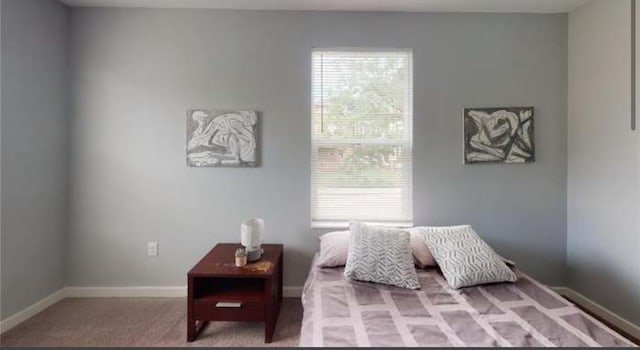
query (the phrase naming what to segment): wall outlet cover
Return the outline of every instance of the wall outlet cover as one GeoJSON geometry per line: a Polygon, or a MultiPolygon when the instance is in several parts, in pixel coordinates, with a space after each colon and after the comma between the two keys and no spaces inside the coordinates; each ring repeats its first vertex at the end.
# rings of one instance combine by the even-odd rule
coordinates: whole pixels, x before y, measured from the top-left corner
{"type": "Polygon", "coordinates": [[[158,242],[148,242],[147,247],[147,255],[150,256],[158,256],[158,242]]]}

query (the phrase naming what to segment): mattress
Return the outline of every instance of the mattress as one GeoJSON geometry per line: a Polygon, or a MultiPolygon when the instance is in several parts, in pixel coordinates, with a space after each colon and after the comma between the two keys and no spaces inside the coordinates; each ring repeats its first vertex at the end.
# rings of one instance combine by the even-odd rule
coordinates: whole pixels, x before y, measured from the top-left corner
{"type": "Polygon", "coordinates": [[[517,283],[499,283],[454,290],[450,288],[437,268],[417,270],[422,289],[412,290],[372,283],[350,281],[343,276],[344,268],[323,268],[316,266],[315,257],[303,291],[302,300],[304,311],[300,341],[300,346],[376,346],[455,346],[492,347],[511,346],[538,347],[542,346],[559,347],[635,346],[633,344],[600,322],[585,313],[542,284],[516,269],[517,283]]]}

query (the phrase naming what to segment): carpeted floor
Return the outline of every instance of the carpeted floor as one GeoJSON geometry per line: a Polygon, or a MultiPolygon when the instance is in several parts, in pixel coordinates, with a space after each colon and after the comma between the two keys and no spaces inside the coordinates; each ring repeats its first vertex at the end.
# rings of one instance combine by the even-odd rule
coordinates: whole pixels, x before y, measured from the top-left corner
{"type": "Polygon", "coordinates": [[[64,347],[87,346],[120,346],[127,347],[193,346],[222,347],[246,346],[255,347],[263,346],[292,347],[298,346],[302,312],[302,308],[299,299],[285,299],[282,306],[272,344],[264,344],[264,323],[216,322],[210,322],[193,343],[186,343],[186,299],[178,298],[80,298],[63,300],[0,336],[0,346],[47,346],[64,347]]]}

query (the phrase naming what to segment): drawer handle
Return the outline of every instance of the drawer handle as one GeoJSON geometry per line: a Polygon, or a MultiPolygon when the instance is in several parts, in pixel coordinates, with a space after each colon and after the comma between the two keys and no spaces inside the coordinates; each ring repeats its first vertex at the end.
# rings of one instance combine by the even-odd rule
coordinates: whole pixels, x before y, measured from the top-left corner
{"type": "Polygon", "coordinates": [[[238,302],[219,302],[214,306],[217,308],[240,308],[242,305],[242,303],[238,302]]]}

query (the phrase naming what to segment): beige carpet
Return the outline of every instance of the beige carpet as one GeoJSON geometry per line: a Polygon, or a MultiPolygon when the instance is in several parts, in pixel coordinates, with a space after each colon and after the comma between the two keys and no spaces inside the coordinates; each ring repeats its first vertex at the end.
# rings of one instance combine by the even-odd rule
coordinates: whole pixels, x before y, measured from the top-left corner
{"type": "Polygon", "coordinates": [[[186,300],[181,298],[80,298],[63,300],[0,336],[0,346],[53,346],[57,347],[94,346],[150,347],[165,346],[196,346],[219,347],[249,346],[254,347],[264,346],[293,347],[298,346],[302,312],[302,308],[299,299],[285,299],[282,305],[272,344],[264,344],[264,323],[216,322],[210,322],[193,343],[186,343],[186,300]]]}

